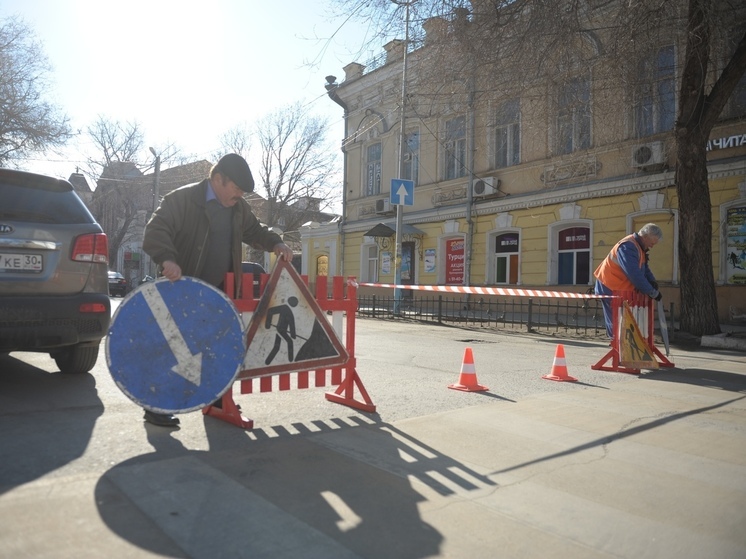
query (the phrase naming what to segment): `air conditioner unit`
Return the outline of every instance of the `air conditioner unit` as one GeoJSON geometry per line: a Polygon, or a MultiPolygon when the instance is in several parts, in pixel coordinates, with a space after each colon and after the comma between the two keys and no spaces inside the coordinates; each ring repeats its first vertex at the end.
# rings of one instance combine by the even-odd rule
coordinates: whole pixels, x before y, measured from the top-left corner
{"type": "Polygon", "coordinates": [[[391,206],[389,199],[381,199],[376,201],[376,214],[389,214],[393,212],[393,208],[391,206]]]}
{"type": "Polygon", "coordinates": [[[497,194],[500,183],[500,181],[494,177],[486,177],[484,178],[476,179],[472,181],[472,195],[475,197],[482,197],[497,194]]]}
{"type": "Polygon", "coordinates": [[[658,141],[634,146],[632,150],[631,166],[637,168],[643,168],[651,166],[664,164],[665,160],[664,143],[661,141],[658,141]]]}

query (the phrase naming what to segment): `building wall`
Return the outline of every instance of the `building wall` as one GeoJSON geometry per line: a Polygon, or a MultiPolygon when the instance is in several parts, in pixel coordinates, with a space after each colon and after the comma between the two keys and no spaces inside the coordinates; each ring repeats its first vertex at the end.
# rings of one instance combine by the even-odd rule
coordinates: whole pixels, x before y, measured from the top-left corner
{"type": "MultiPolygon", "coordinates": [[[[678,304],[680,271],[678,260],[678,206],[674,170],[674,143],[671,131],[633,139],[630,94],[619,84],[591,80],[592,147],[560,156],[553,153],[554,115],[552,107],[555,94],[550,86],[538,82],[521,92],[520,164],[496,169],[496,109],[506,99],[490,89],[490,76],[479,76],[472,119],[462,82],[450,84],[449,95],[443,96],[443,84],[417,82],[405,129],[420,131],[419,174],[413,206],[403,207],[403,222],[420,230],[421,234],[404,238],[416,245],[415,274],[417,284],[445,284],[446,241],[460,237],[471,247],[468,276],[470,285],[496,285],[496,260],[495,237],[507,231],[519,235],[516,284],[527,288],[554,286],[561,290],[583,291],[593,284],[592,273],[618,240],[649,222],[656,222],[664,231],[664,239],[651,251],[650,264],[668,300],[678,304]],[[560,285],[558,267],[562,257],[558,247],[558,232],[568,227],[588,227],[589,275],[586,281],[560,285]],[[465,116],[467,147],[474,174],[445,180],[442,141],[448,119],[465,116]],[[492,178],[499,187],[496,194],[473,200],[471,228],[467,220],[467,194],[474,178],[492,178]],[[660,151],[662,159],[652,166],[641,168],[633,164],[633,155],[642,143],[660,151]]],[[[343,141],[347,172],[345,213],[342,227],[304,233],[304,262],[313,262],[336,238],[335,272],[367,281],[365,268],[370,246],[378,247],[377,283],[394,283],[395,263],[384,269],[384,254],[395,252],[394,237],[369,238],[364,235],[378,223],[396,221],[395,213],[376,213],[376,201],[389,199],[390,180],[398,176],[401,59],[391,58],[390,63],[365,75],[356,64],[348,66],[346,78],[335,91],[348,104],[347,123],[348,137],[343,141]],[[380,193],[366,196],[368,146],[381,142],[380,193]]],[[[726,249],[727,210],[746,205],[746,122],[743,118],[720,123],[713,131],[709,161],[713,263],[721,315],[726,320],[733,305],[746,309],[746,284],[733,284],[727,272],[731,256],[726,249]]],[[[426,55],[416,51],[411,56],[415,72],[426,55]]],[[[683,57],[682,45],[677,46],[676,57],[683,57]]],[[[309,266],[307,272],[313,281],[314,270],[309,266]]],[[[361,293],[377,288],[361,288],[361,293]]]]}

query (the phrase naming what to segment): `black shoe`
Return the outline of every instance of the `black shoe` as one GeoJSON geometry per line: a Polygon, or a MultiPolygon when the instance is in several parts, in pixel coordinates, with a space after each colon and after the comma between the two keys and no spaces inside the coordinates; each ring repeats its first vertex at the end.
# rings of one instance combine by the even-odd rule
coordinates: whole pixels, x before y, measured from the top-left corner
{"type": "Polygon", "coordinates": [[[163,414],[152,412],[148,410],[144,410],[144,420],[152,424],[160,426],[170,427],[174,427],[179,426],[180,420],[172,414],[163,414]]]}

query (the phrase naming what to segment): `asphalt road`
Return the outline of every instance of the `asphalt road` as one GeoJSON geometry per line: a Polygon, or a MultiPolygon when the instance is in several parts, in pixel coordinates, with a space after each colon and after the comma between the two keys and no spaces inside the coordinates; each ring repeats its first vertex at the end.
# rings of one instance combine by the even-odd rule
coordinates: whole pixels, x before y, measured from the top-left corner
{"type": "MultiPolygon", "coordinates": [[[[214,538],[224,544],[221,529],[241,545],[252,546],[252,557],[310,556],[284,553],[276,546],[290,543],[304,549],[310,540],[321,546],[315,557],[494,557],[492,550],[508,541],[534,538],[518,531],[502,543],[459,518],[437,518],[448,510],[444,496],[471,493],[472,500],[492,494],[501,476],[473,471],[468,465],[504,458],[500,449],[514,441],[507,459],[532,449],[538,442],[555,445],[564,438],[543,425],[535,433],[536,418],[513,424],[520,413],[544,416],[561,402],[592,402],[604,414],[603,398],[617,394],[618,421],[637,423],[640,417],[667,417],[673,402],[636,391],[671,390],[673,383],[628,383],[636,376],[590,370],[609,348],[602,342],[360,319],[356,328],[357,373],[377,408],[375,413],[365,413],[325,400],[323,388],[234,396],[256,427],[248,432],[196,412],[181,415],[181,429],[171,430],[144,424],[141,409],[119,390],[108,373],[102,348],[98,363],[89,375],[62,375],[44,354],[16,353],[0,357],[0,557],[99,557],[102,549],[112,557],[209,557],[250,555],[213,553],[204,545],[216,545],[214,539],[189,536],[199,521],[180,531],[172,525],[174,510],[201,510],[214,538]],[[442,473],[463,472],[462,488],[433,495],[427,506],[415,506],[427,492],[415,480],[430,478],[418,470],[407,484],[406,465],[416,453],[437,456],[442,473]],[[283,528],[267,545],[228,526],[231,504],[256,521],[283,528]],[[472,348],[478,382],[490,390],[470,393],[446,388],[458,381],[466,347],[472,348]],[[541,378],[550,372],[558,343],[564,344],[568,373],[579,382],[554,382],[541,378]],[[365,532],[325,488],[330,485],[344,491],[356,511],[366,511],[365,532]],[[158,496],[190,496],[187,503],[165,505],[150,498],[139,475],[158,480],[158,496]],[[376,521],[412,546],[395,554],[382,540],[376,521]],[[479,421],[500,421],[501,435],[482,448],[479,421]],[[223,496],[218,501],[194,497],[209,479],[223,496]],[[306,468],[327,480],[304,486],[306,468]],[[394,519],[376,508],[378,496],[392,515],[397,502],[402,506],[394,519]],[[471,415],[466,436],[450,428],[471,415]],[[324,494],[323,506],[306,511],[303,494],[315,503],[324,494]],[[438,527],[438,533],[423,528],[423,519],[438,527]],[[318,474],[317,460],[333,460],[318,474]],[[333,535],[319,543],[317,530],[333,535]],[[397,450],[388,440],[409,442],[397,450]],[[342,517],[326,518],[329,507],[342,517]],[[529,439],[518,438],[525,424],[529,439]],[[358,481],[366,475],[366,495],[358,481]],[[656,412],[656,401],[670,407],[656,412]]],[[[673,348],[671,359],[678,367],[677,377],[692,371],[702,392],[682,395],[682,405],[702,409],[710,392],[717,406],[741,406],[746,356],[736,352],[673,348]]],[[[555,539],[548,542],[542,556],[569,557],[626,556],[575,540],[594,537],[582,534],[562,539],[563,552],[555,539]]],[[[731,440],[740,440],[742,425],[736,415],[726,430],[731,440]]],[[[743,453],[731,444],[725,462],[741,464],[743,453]]],[[[529,526],[542,506],[538,505],[515,526],[529,526]]],[[[558,411],[558,422],[589,422],[558,411]]],[[[722,549],[730,548],[739,531],[734,527],[722,549]]],[[[570,446],[595,452],[596,445],[574,442],[570,446]]],[[[676,503],[661,511],[662,517],[675,517],[676,503]]],[[[498,514],[519,514],[523,496],[517,496],[516,508],[498,514]]],[[[593,535],[611,526],[587,524],[593,535]]],[[[566,497],[557,493],[556,510],[563,510],[566,497]]],[[[595,464],[597,459],[577,455],[580,464],[595,464]]],[[[744,466],[731,466],[735,481],[744,466]]],[[[670,531],[672,543],[686,532],[670,531]]],[[[593,433],[603,441],[604,450],[612,439],[593,433]]],[[[733,505],[739,518],[744,516],[744,508],[733,505]]],[[[742,484],[728,481],[740,493],[742,484]]],[[[640,464],[648,464],[644,454],[639,454],[640,464]]],[[[705,416],[704,430],[713,426],[705,416]]],[[[547,509],[559,524],[563,519],[547,509]]]]}

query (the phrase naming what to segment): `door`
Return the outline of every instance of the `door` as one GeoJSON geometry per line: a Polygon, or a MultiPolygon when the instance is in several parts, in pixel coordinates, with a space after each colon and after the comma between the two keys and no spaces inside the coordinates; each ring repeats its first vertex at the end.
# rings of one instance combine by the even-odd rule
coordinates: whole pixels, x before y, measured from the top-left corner
{"type": "MultiPolygon", "coordinates": [[[[416,271],[415,248],[415,243],[410,241],[402,243],[401,281],[403,285],[416,285],[416,271]]],[[[405,290],[402,293],[403,297],[412,298],[412,290],[405,290]]]]}

